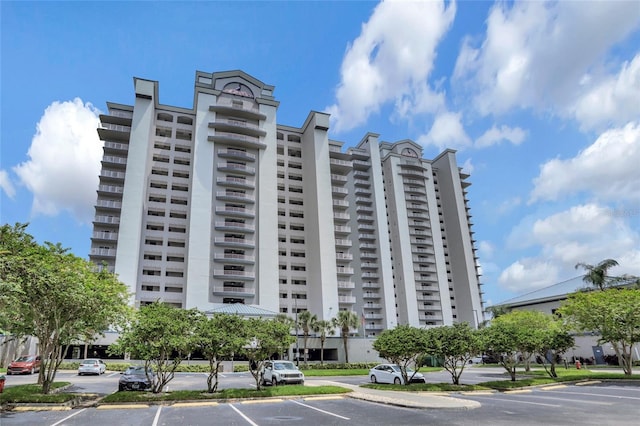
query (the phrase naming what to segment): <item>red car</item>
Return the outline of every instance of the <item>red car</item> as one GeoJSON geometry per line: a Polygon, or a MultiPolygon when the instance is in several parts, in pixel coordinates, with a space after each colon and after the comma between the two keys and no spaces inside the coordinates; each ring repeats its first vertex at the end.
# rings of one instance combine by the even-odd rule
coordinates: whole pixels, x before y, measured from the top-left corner
{"type": "Polygon", "coordinates": [[[7,375],[16,374],[33,374],[40,371],[41,360],[41,356],[31,355],[22,356],[10,363],[7,369],[7,375]]]}

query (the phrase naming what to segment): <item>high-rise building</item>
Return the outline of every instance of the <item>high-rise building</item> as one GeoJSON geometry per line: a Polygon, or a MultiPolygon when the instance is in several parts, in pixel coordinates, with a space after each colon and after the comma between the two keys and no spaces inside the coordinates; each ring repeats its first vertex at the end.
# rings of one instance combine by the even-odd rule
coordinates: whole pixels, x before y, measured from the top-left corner
{"type": "Polygon", "coordinates": [[[276,123],[278,102],[273,95],[274,88],[241,71],[212,73],[196,72],[193,108],[162,105],[158,98],[159,82],[134,78],[135,102],[131,105],[108,103],[108,114],[101,116],[100,138],[105,141],[90,258],[115,272],[135,296],[135,305],[143,305],[159,299],[178,307],[209,310],[236,303],[288,314],[308,310],[325,320],[334,317],[338,310],[352,310],[362,318],[362,330],[367,337],[402,323],[417,326],[445,325],[465,321],[476,326],[483,320],[483,305],[466,189],[469,176],[457,166],[454,150],[446,150],[434,159],[423,159],[421,146],[409,140],[387,143],[371,132],[350,148],[328,137],[329,114],[312,111],[300,128],[276,123]]]}

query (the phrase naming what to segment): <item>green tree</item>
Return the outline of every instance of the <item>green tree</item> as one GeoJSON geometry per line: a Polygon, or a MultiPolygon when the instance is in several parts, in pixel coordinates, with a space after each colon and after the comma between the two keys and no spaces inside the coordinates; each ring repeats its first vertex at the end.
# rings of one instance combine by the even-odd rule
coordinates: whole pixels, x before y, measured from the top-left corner
{"type": "Polygon", "coordinates": [[[566,351],[575,346],[575,339],[565,328],[565,324],[555,317],[550,323],[547,329],[538,353],[543,361],[543,366],[548,375],[553,378],[557,378],[556,367],[558,358],[562,356],[566,351]],[[547,360],[549,363],[549,369],[547,366],[547,360]]]}
{"type": "Polygon", "coordinates": [[[315,326],[318,320],[317,316],[308,311],[303,311],[298,314],[298,326],[302,329],[303,333],[304,362],[305,366],[307,365],[308,357],[308,339],[310,332],[315,326]]]}
{"type": "Polygon", "coordinates": [[[109,347],[112,354],[128,354],[135,359],[143,360],[146,372],[153,371],[157,374],[154,378],[148,373],[148,377],[152,383],[152,393],[160,393],[164,388],[174,377],[175,371],[185,357],[194,350],[199,342],[196,332],[197,319],[199,315],[198,311],[194,309],[187,310],[172,307],[164,303],[157,301],[148,305],[142,306],[136,313],[134,319],[122,333],[116,342],[109,347]]]}
{"type": "Polygon", "coordinates": [[[262,377],[264,362],[269,359],[275,354],[280,353],[282,349],[288,347],[295,341],[294,337],[290,334],[290,327],[281,321],[258,318],[249,318],[246,323],[247,330],[248,344],[243,347],[240,353],[249,361],[250,371],[256,382],[256,387],[259,391],[263,383],[262,377]]]}
{"type": "Polygon", "coordinates": [[[324,346],[328,335],[331,336],[335,335],[335,330],[331,322],[327,320],[318,320],[315,324],[313,330],[315,333],[319,333],[320,340],[321,344],[321,365],[323,365],[324,357],[324,346]]]}
{"type": "Polygon", "coordinates": [[[458,386],[460,377],[469,361],[480,352],[482,347],[478,332],[471,327],[468,323],[457,323],[450,326],[443,326],[431,328],[426,330],[426,338],[428,348],[425,353],[435,356],[443,361],[443,366],[451,375],[453,384],[458,386]]]}
{"type": "Polygon", "coordinates": [[[43,393],[48,393],[69,345],[74,342],[91,340],[108,329],[115,328],[126,320],[129,312],[127,287],[105,269],[98,271],[95,265],[70,253],[58,244],[47,243],[40,245],[26,232],[27,224],[16,224],[15,226],[3,225],[0,232],[0,286],[3,327],[12,334],[19,336],[31,335],[37,337],[42,361],[39,379],[43,393]]]}
{"type": "Polygon", "coordinates": [[[359,325],[359,321],[358,316],[355,312],[347,310],[342,310],[337,313],[337,316],[332,319],[333,326],[341,331],[341,336],[343,341],[343,345],[345,354],[345,362],[349,364],[348,349],[348,341],[349,335],[352,329],[356,329],[359,325]]]}
{"type": "Polygon", "coordinates": [[[611,344],[625,373],[631,375],[633,366],[632,347],[640,341],[640,289],[607,289],[599,292],[579,292],[571,295],[562,305],[558,311],[571,328],[580,332],[595,332],[600,335],[599,343],[607,342],[611,344]]]}
{"type": "Polygon", "coordinates": [[[592,265],[584,263],[578,263],[575,265],[575,269],[582,268],[586,270],[583,280],[585,282],[600,290],[604,290],[609,285],[607,277],[608,270],[615,266],[618,266],[618,262],[613,259],[605,259],[596,265],[592,265]]]}
{"type": "Polygon", "coordinates": [[[203,356],[208,360],[210,369],[207,379],[207,390],[210,394],[216,392],[218,385],[218,376],[221,362],[225,358],[231,358],[237,353],[241,352],[242,348],[249,343],[247,336],[246,321],[238,315],[222,314],[216,314],[211,317],[201,314],[198,319],[196,329],[198,344],[203,356]]]}
{"type": "Polygon", "coordinates": [[[492,321],[489,327],[482,329],[481,336],[485,351],[492,352],[500,355],[500,363],[510,375],[512,381],[516,381],[516,367],[518,363],[520,355],[528,358],[534,351],[540,337],[536,329],[536,319],[539,312],[527,311],[514,311],[500,316],[492,321]]]}
{"type": "Polygon", "coordinates": [[[424,329],[417,328],[409,325],[400,325],[392,329],[387,329],[380,333],[373,344],[373,348],[378,351],[380,356],[390,362],[399,366],[404,380],[404,385],[409,385],[413,376],[418,371],[419,367],[418,359],[427,351],[427,336],[424,329]],[[415,367],[414,373],[409,377],[406,369],[411,366],[415,367]]]}

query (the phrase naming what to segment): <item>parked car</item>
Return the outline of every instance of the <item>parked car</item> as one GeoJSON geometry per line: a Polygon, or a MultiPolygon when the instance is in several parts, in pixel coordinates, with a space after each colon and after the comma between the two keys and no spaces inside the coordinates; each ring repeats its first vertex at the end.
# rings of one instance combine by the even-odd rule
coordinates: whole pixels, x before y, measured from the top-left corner
{"type": "Polygon", "coordinates": [[[139,390],[146,390],[152,387],[152,381],[155,377],[155,373],[151,370],[145,371],[144,366],[129,366],[122,374],[119,380],[118,389],[119,391],[132,390],[138,391],[139,390]]]}
{"type": "Polygon", "coordinates": [[[41,361],[41,357],[36,355],[28,355],[26,356],[22,356],[18,358],[14,361],[10,363],[7,369],[7,375],[18,374],[33,374],[40,371],[41,361]]]}
{"type": "Polygon", "coordinates": [[[297,368],[293,362],[289,361],[265,361],[263,370],[261,371],[262,377],[262,384],[270,384],[274,386],[282,384],[304,384],[304,374],[297,368]]]}
{"type": "MultiPolygon", "coordinates": [[[[396,364],[380,364],[369,370],[369,376],[372,383],[382,383],[405,384],[400,367],[396,364]]],[[[415,372],[411,368],[407,367],[407,374],[411,383],[426,383],[423,373],[415,372]]]]}
{"type": "Polygon", "coordinates": [[[101,374],[105,373],[106,369],[106,364],[100,359],[84,359],[80,364],[78,370],[78,375],[91,374],[101,375],[101,374]]]}

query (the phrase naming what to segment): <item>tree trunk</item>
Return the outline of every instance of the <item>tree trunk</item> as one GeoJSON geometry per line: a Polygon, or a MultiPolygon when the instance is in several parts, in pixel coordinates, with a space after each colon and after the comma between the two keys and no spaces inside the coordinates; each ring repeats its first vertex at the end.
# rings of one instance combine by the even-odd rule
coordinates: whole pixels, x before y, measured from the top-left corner
{"type": "Polygon", "coordinates": [[[324,346],[325,340],[324,338],[321,338],[321,365],[323,365],[324,346]]]}
{"type": "Polygon", "coordinates": [[[347,342],[348,337],[344,332],[343,335],[343,343],[345,354],[345,361],[347,365],[349,362],[348,352],[347,345],[348,347],[347,342]]]}

